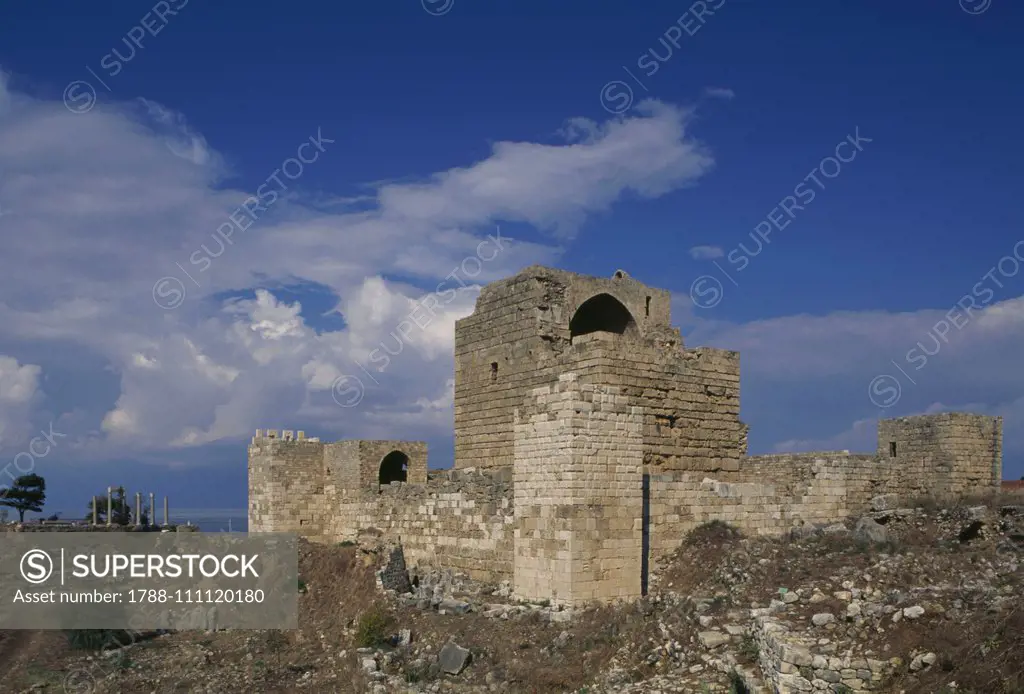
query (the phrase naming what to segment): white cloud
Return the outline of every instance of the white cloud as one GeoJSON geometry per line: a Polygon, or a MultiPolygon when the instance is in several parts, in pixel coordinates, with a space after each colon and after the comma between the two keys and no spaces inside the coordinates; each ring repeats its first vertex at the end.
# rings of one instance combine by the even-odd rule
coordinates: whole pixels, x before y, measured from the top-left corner
{"type": "Polygon", "coordinates": [[[759,440],[761,451],[849,450],[859,452],[875,451],[876,419],[941,411],[967,411],[1004,417],[1004,469],[1024,475],[1024,393],[1024,371],[1020,367],[1020,345],[1024,343],[1024,297],[1013,297],[990,304],[941,338],[935,327],[948,316],[948,308],[899,313],[871,311],[789,316],[739,324],[698,320],[696,329],[687,336],[688,345],[705,344],[741,351],[744,418],[748,421],[771,421],[792,433],[784,440],[766,440],[753,424],[751,440],[759,440]],[[882,408],[870,400],[868,385],[879,375],[890,375],[899,383],[899,399],[882,408]]]}
{"type": "Polygon", "coordinates": [[[0,354],[0,449],[5,449],[20,442],[27,434],[30,429],[31,418],[33,410],[39,399],[39,383],[42,370],[40,366],[31,364],[22,364],[15,358],[0,354]]]}
{"type": "MultiPolygon", "coordinates": [[[[334,191],[318,199],[286,196],[246,232],[239,232],[206,272],[198,272],[188,259],[252,192],[225,188],[223,159],[171,109],[153,104],[98,105],[88,114],[71,114],[58,102],[44,102],[12,91],[0,72],[0,207],[17,212],[0,217],[6,252],[0,255],[0,310],[6,359],[0,357],[0,431],[7,441],[29,434],[34,417],[49,414],[72,438],[61,457],[95,458],[202,445],[283,426],[365,438],[425,437],[450,434],[453,321],[471,312],[480,285],[534,263],[556,264],[563,244],[591,214],[606,210],[626,194],[651,198],[694,183],[713,165],[711,154],[687,134],[690,112],[649,101],[636,115],[603,123],[573,119],[563,132],[568,143],[499,142],[485,159],[417,181],[379,184],[366,191],[334,191]],[[85,389],[72,404],[41,392],[40,377],[52,369],[32,351],[41,343],[82,355],[81,362],[59,365],[84,382],[109,384],[111,389],[85,389]],[[510,241],[472,277],[463,275],[466,259],[491,257],[479,244],[503,222],[521,222],[556,233],[552,243],[510,241]],[[344,326],[327,330],[311,323],[300,301],[284,299],[283,287],[312,286],[333,295],[344,326]],[[186,302],[171,312],[153,304],[154,282],[173,275],[186,287],[186,302]],[[337,377],[357,376],[365,386],[365,399],[355,408],[340,409],[330,394],[337,377]],[[431,296],[438,306],[426,318],[420,307],[431,296]],[[193,271],[198,288],[177,266],[193,271]],[[15,219],[17,235],[4,230],[15,219]]],[[[688,345],[709,344],[742,351],[744,417],[755,425],[775,418],[782,433],[761,447],[805,447],[874,450],[867,422],[880,414],[868,401],[867,382],[928,338],[947,309],[898,314],[874,311],[792,316],[737,325],[701,320],[685,336],[688,345]]],[[[1019,367],[1020,344],[1024,344],[1024,298],[994,304],[942,344],[886,416],[923,411],[936,402],[969,403],[1005,417],[1007,451],[1024,450],[1024,374],[1019,367]]],[[[688,302],[674,300],[677,323],[694,323],[688,302]]],[[[294,133],[296,146],[314,133],[294,133]]],[[[324,158],[344,154],[328,145],[324,158]]]]}
{"type": "MultiPolygon", "coordinates": [[[[75,437],[64,451],[88,458],[197,445],[238,437],[286,421],[347,436],[403,437],[405,424],[420,432],[450,433],[453,330],[455,320],[471,312],[480,285],[536,262],[552,264],[589,214],[603,212],[625,195],[655,197],[696,182],[714,163],[708,150],[686,133],[691,112],[656,102],[646,102],[630,117],[600,122],[573,118],[558,143],[498,142],[487,157],[419,180],[375,184],[369,189],[301,197],[301,178],[246,231],[237,231],[205,271],[189,259],[202,246],[218,252],[212,235],[253,192],[223,186],[228,171],[223,158],[174,109],[149,101],[118,104],[103,101],[85,115],[13,91],[0,75],[0,206],[18,213],[0,218],[0,228],[16,215],[19,234],[7,235],[0,265],[0,317],[5,327],[5,350],[23,362],[39,342],[84,355],[82,369],[106,369],[75,374],[79,379],[110,383],[115,392],[80,393],[72,405],[57,397],[40,403],[75,437]],[[335,295],[344,327],[325,330],[310,324],[300,301],[283,299],[282,287],[308,286],[335,295]],[[334,379],[347,374],[363,379],[367,395],[359,407],[342,411],[330,397],[334,379]],[[556,233],[551,243],[516,241],[501,233],[498,247],[482,244],[504,222],[519,222],[556,233]],[[181,283],[185,302],[172,311],[154,303],[154,283],[167,276],[181,283]],[[417,307],[433,294],[431,314],[417,307]]],[[[282,162],[315,132],[295,132],[293,148],[276,153],[282,162]]],[[[340,144],[326,144],[322,159],[345,156],[340,144]]]]}
{"type": "Polygon", "coordinates": [[[877,418],[868,418],[854,421],[850,428],[835,435],[818,439],[792,439],[780,442],[774,445],[773,452],[801,452],[848,451],[856,453],[872,453],[876,450],[877,436],[877,418]]]}
{"type": "Polygon", "coordinates": [[[689,252],[692,258],[699,260],[707,260],[719,258],[724,256],[724,252],[722,248],[718,246],[703,245],[690,248],[689,252]]]}

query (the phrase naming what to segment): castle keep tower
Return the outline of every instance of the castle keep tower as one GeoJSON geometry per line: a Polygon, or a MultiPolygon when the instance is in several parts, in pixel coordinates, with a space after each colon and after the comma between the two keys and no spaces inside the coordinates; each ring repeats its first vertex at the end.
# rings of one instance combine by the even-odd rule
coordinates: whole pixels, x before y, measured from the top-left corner
{"type": "Polygon", "coordinates": [[[455,324],[455,467],[493,468],[513,466],[513,411],[522,405],[533,389],[555,383],[559,375],[600,364],[605,367],[592,383],[617,386],[633,405],[643,407],[643,464],[665,470],[736,470],[745,448],[745,426],[739,421],[739,355],[734,352],[705,348],[686,350],[680,332],[671,326],[670,292],[646,286],[620,270],[607,280],[534,265],[508,279],[493,283],[482,289],[473,314],[455,324]]]}

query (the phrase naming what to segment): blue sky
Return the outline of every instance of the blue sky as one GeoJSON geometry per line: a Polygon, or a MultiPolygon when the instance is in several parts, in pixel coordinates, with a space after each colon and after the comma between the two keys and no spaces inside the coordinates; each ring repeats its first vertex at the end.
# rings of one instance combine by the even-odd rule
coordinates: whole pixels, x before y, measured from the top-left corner
{"type": "Polygon", "coordinates": [[[471,311],[478,286],[536,262],[607,277],[618,268],[674,293],[673,315],[688,344],[738,349],[742,355],[742,416],[751,426],[750,451],[872,449],[876,419],[957,408],[1005,416],[1005,478],[1024,476],[1024,237],[1021,45],[1024,8],[1006,0],[635,3],[418,1],[280,6],[171,0],[144,6],[13,2],[3,8],[0,38],[0,459],[47,476],[53,508],[76,509],[112,482],[170,497],[183,507],[237,507],[245,504],[245,445],[256,428],[301,429],[324,438],[425,438],[435,468],[451,464],[451,326],[471,311]],[[414,331],[373,382],[366,373],[416,303],[444,286],[437,316],[414,331]],[[495,254],[480,242],[498,233],[506,240],[495,254]]]}

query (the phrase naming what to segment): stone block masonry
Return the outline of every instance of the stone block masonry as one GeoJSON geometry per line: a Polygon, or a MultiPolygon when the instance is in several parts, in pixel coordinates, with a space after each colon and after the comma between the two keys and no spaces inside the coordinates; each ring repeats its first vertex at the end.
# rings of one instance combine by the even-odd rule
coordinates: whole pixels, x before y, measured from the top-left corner
{"type": "Polygon", "coordinates": [[[401,543],[410,566],[421,569],[446,568],[465,573],[474,580],[493,584],[512,579],[513,502],[511,478],[507,471],[465,470],[433,471],[425,485],[402,484],[383,487],[378,491],[362,489],[330,497],[334,514],[328,521],[325,531],[332,541],[357,540],[362,532],[375,531],[401,543]]]}
{"type": "MultiPolygon", "coordinates": [[[[602,329],[615,330],[631,342],[649,333],[670,331],[670,292],[644,286],[620,270],[609,280],[532,265],[514,277],[490,284],[481,291],[474,314],[455,323],[455,466],[460,467],[512,467],[513,448],[512,427],[513,411],[522,405],[528,393],[555,380],[564,370],[558,359],[576,336],[602,329]]],[[[677,331],[672,337],[680,347],[682,343],[677,331]]]]}
{"type": "Polygon", "coordinates": [[[645,593],[649,565],[677,548],[687,532],[704,523],[722,520],[752,535],[780,535],[800,525],[833,523],[870,509],[880,496],[894,504],[926,496],[965,496],[998,491],[1002,470],[1002,419],[963,413],[945,413],[879,421],[877,451],[867,455],[845,451],[747,456],[748,426],[740,420],[740,354],[720,349],[685,347],[682,335],[671,325],[670,292],[645,286],[621,270],[606,280],[535,265],[482,289],[473,313],[455,324],[455,468],[428,474],[426,443],[395,440],[321,442],[299,433],[258,430],[249,447],[249,531],[292,531],[316,541],[355,540],[366,533],[400,542],[410,567],[452,569],[489,584],[509,580],[519,597],[571,604],[634,598],[645,593]]]}
{"type": "Polygon", "coordinates": [[[642,594],[640,567],[642,556],[642,411],[616,388],[579,383],[575,372],[561,375],[557,383],[534,390],[524,407],[515,411],[513,482],[515,491],[514,590],[524,598],[574,605],[599,600],[635,598],[642,594]]]}
{"type": "Polygon", "coordinates": [[[303,432],[297,438],[287,429],[280,438],[276,430],[258,430],[249,445],[248,483],[249,489],[248,526],[250,532],[293,532],[314,540],[328,541],[327,529],[333,516],[337,496],[360,491],[379,491],[380,487],[395,484],[424,484],[427,478],[427,450],[425,442],[403,441],[345,441],[330,443],[304,437],[303,432]]]}
{"type": "Polygon", "coordinates": [[[1002,471],[1002,418],[965,413],[943,413],[924,417],[912,417],[884,420],[878,425],[878,459],[892,462],[894,482],[909,492],[939,496],[952,496],[973,493],[986,488],[998,489],[1001,483],[1002,471]]]}

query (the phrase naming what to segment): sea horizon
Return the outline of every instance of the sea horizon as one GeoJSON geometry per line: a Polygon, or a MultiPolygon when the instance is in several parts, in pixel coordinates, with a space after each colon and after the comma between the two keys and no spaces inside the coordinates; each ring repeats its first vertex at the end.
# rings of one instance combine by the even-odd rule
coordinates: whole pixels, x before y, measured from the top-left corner
{"type": "MultiPolygon", "coordinates": [[[[205,532],[247,532],[247,508],[178,508],[170,507],[169,512],[169,519],[172,524],[181,524],[190,523],[205,532]]],[[[47,518],[54,513],[59,514],[60,521],[87,520],[86,516],[81,510],[66,511],[33,514],[25,520],[33,521],[47,518]]],[[[163,508],[158,504],[155,520],[159,523],[163,522],[163,508]]]]}

